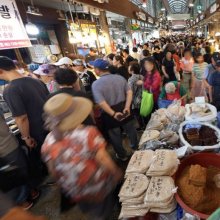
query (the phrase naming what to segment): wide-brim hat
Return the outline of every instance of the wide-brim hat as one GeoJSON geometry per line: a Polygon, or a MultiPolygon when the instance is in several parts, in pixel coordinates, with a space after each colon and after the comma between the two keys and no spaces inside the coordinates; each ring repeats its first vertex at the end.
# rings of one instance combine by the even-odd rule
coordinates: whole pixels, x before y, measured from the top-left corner
{"type": "Polygon", "coordinates": [[[81,124],[88,117],[92,110],[92,103],[89,99],[80,97],[74,97],[70,95],[66,94],[59,94],[54,96],[47,101],[44,106],[44,110],[46,114],[58,129],[62,132],[64,132],[69,131],[74,129],[81,124]]]}

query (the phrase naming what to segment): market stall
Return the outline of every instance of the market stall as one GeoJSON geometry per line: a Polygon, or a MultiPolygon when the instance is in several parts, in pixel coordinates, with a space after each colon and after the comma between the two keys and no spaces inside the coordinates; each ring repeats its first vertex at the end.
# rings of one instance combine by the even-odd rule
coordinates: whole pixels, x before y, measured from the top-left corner
{"type": "MultiPolygon", "coordinates": [[[[139,150],[135,152],[130,160],[126,170],[124,183],[119,194],[119,199],[122,205],[122,207],[119,219],[151,219],[151,213],[155,213],[158,215],[153,219],[167,219],[171,220],[182,219],[189,219],[193,220],[202,219],[206,219],[220,207],[220,154],[218,154],[220,146],[220,131],[216,125],[217,116],[217,112],[214,106],[203,102],[193,103],[184,107],[178,102],[174,102],[166,109],[160,109],[151,115],[151,118],[141,138],[139,145],[139,150]]],[[[213,215],[218,216],[218,211],[213,215]]],[[[210,219],[219,219],[210,217],[210,219]]]]}

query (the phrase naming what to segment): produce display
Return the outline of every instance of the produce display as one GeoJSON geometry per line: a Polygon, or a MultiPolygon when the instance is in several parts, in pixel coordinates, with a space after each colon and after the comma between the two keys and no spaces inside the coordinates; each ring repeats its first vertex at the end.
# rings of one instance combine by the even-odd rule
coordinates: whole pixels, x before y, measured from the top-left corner
{"type": "Polygon", "coordinates": [[[168,213],[172,211],[176,208],[176,203],[174,197],[175,191],[175,187],[174,180],[169,176],[173,175],[178,167],[179,161],[175,152],[171,150],[156,150],[155,152],[151,150],[146,150],[142,151],[136,151],[133,155],[130,161],[126,170],[125,181],[120,191],[119,196],[122,207],[121,211],[120,218],[126,218],[145,215],[149,211],[161,213],[168,213]]]}
{"type": "Polygon", "coordinates": [[[215,107],[209,104],[197,104],[193,103],[185,107],[181,106],[180,102],[175,102],[166,109],[162,108],[153,113],[139,142],[139,151],[134,152],[127,167],[125,175],[125,181],[119,194],[120,201],[122,205],[121,213],[119,218],[130,218],[140,216],[145,216],[147,212],[164,213],[170,213],[175,210],[177,204],[174,196],[178,187],[177,200],[179,204],[184,203],[187,208],[189,213],[193,215],[192,210],[199,213],[204,213],[204,215],[209,215],[215,211],[220,205],[220,169],[213,166],[203,167],[198,164],[194,163],[183,168],[185,169],[178,169],[180,162],[178,158],[186,157],[187,155],[196,151],[213,150],[218,150],[220,147],[220,131],[215,125],[210,123],[215,121],[217,113],[215,107]],[[177,189],[175,186],[173,178],[175,173],[180,171],[182,172],[176,181],[177,189]]]}
{"type": "Polygon", "coordinates": [[[188,125],[184,126],[184,134],[183,132],[184,137],[188,143],[190,143],[191,146],[210,146],[218,144],[218,138],[216,134],[216,131],[210,127],[203,125],[194,125],[186,124],[188,125]]]}
{"type": "Polygon", "coordinates": [[[220,195],[219,180],[218,180],[220,173],[220,169],[211,166],[207,168],[202,167],[199,165],[192,165],[187,167],[186,167],[179,179],[177,180],[178,192],[180,196],[187,205],[193,209],[199,212],[209,215],[215,211],[220,205],[220,195]]]}
{"type": "Polygon", "coordinates": [[[215,120],[217,116],[217,112],[216,107],[212,105],[207,103],[203,104],[191,103],[186,105],[186,110],[185,119],[189,121],[191,120],[204,121],[213,121],[215,120]]]}

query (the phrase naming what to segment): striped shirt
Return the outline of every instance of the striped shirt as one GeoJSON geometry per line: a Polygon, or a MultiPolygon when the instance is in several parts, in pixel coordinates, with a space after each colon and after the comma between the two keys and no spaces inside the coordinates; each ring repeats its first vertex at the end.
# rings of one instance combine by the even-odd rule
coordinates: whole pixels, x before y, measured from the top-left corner
{"type": "Polygon", "coordinates": [[[199,80],[202,80],[204,75],[205,70],[208,65],[206,62],[204,62],[200,64],[196,63],[193,65],[193,73],[195,77],[199,80]]]}

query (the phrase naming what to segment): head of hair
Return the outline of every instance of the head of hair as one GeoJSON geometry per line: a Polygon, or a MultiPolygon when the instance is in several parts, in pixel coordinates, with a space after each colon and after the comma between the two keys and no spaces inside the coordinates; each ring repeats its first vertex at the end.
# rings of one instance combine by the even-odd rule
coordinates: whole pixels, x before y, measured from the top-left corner
{"type": "Polygon", "coordinates": [[[132,51],[135,53],[139,52],[138,51],[137,47],[133,47],[132,51]]]}
{"type": "Polygon", "coordinates": [[[149,47],[149,44],[147,43],[145,43],[144,46],[149,47]]]}
{"type": "Polygon", "coordinates": [[[140,74],[140,65],[137,63],[139,62],[133,61],[131,63],[130,61],[129,68],[130,66],[130,71],[133,71],[134,74],[140,74]]]}
{"type": "Polygon", "coordinates": [[[73,70],[69,68],[59,68],[54,74],[54,78],[56,82],[60,85],[67,85],[71,86],[72,85],[77,81],[78,77],[77,73],[73,70]]]}
{"type": "Polygon", "coordinates": [[[184,55],[186,53],[191,53],[191,49],[190,48],[186,48],[184,51],[184,55]]]}
{"type": "Polygon", "coordinates": [[[149,57],[144,59],[144,63],[147,62],[151,63],[154,67],[153,68],[152,73],[152,77],[153,75],[157,70],[158,72],[157,67],[154,57],[153,59],[153,57],[149,57]]]}
{"type": "Polygon", "coordinates": [[[202,53],[196,53],[194,57],[195,63],[198,63],[197,59],[201,56],[203,57],[202,53]]]}
{"type": "Polygon", "coordinates": [[[113,61],[113,60],[115,56],[115,54],[111,53],[107,55],[107,59],[108,58],[113,61]]]}
{"type": "Polygon", "coordinates": [[[150,54],[149,50],[143,50],[142,53],[144,57],[146,57],[150,56],[150,54]]]}
{"type": "Polygon", "coordinates": [[[154,49],[155,51],[156,49],[160,50],[160,47],[159,46],[155,46],[154,49]]]}
{"type": "Polygon", "coordinates": [[[115,60],[120,62],[121,65],[125,64],[124,63],[123,57],[119,55],[116,55],[114,58],[115,60]]]}
{"type": "Polygon", "coordinates": [[[122,52],[128,54],[129,56],[129,50],[127,49],[123,49],[122,52]]]}
{"type": "Polygon", "coordinates": [[[15,70],[16,68],[16,66],[12,59],[9,58],[5,56],[0,56],[0,69],[7,71],[15,70]]]}

